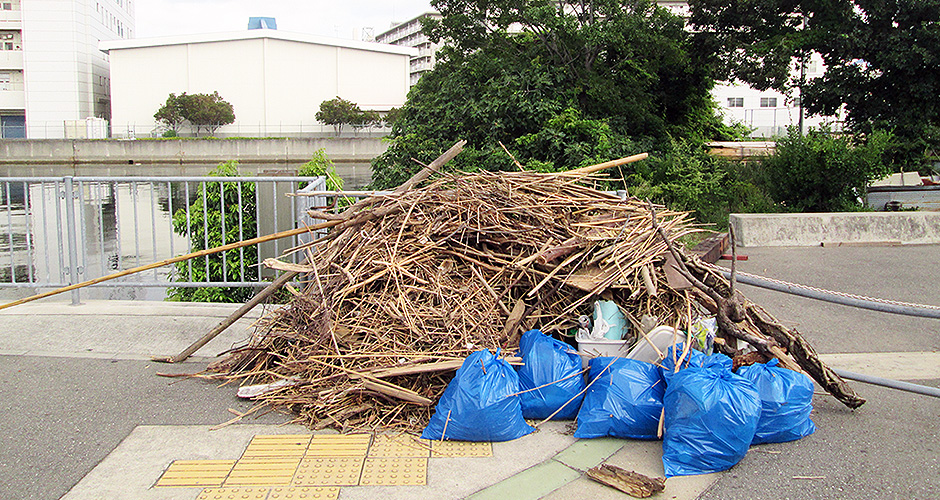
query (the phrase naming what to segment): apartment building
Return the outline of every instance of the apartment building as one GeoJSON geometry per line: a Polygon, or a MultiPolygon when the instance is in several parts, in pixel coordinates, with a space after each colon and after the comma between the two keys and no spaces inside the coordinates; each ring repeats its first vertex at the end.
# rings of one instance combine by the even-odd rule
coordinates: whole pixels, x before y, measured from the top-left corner
{"type": "Polygon", "coordinates": [[[99,136],[106,132],[106,120],[110,119],[110,84],[108,56],[97,48],[100,41],[132,38],[134,34],[134,0],[0,0],[0,138],[27,138],[31,139],[99,136]]]}
{"type": "Polygon", "coordinates": [[[377,35],[374,40],[378,43],[411,47],[418,49],[418,54],[412,57],[410,63],[410,86],[416,84],[421,75],[433,69],[436,60],[434,55],[442,45],[432,43],[428,37],[422,32],[421,19],[428,18],[439,19],[443,16],[436,12],[427,12],[401,23],[394,23],[390,29],[377,35]]]}

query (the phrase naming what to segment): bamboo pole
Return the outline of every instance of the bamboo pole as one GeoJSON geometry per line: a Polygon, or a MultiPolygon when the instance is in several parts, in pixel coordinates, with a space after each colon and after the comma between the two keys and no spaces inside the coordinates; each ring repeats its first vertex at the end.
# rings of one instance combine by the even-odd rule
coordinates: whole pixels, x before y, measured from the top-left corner
{"type": "Polygon", "coordinates": [[[12,307],[36,300],[115,279],[121,277],[196,258],[278,239],[297,235],[316,230],[336,226],[340,221],[329,221],[317,225],[293,229],[267,235],[208,249],[202,250],[153,263],[136,267],[101,277],[35,295],[0,305],[0,310],[12,307]]]}
{"type": "Polygon", "coordinates": [[[648,157],[648,152],[639,154],[590,166],[584,167],[566,172],[571,174],[586,175],[630,163],[643,160],[648,157]]]}
{"type": "MultiPolygon", "coordinates": [[[[152,360],[158,362],[177,363],[183,361],[250,311],[258,304],[300,274],[300,270],[292,270],[283,274],[271,283],[248,302],[242,306],[205,335],[176,356],[153,356],[152,360]]],[[[427,179],[463,150],[466,140],[461,140],[456,143],[447,151],[394,190],[394,193],[402,193],[427,179]]],[[[326,227],[336,226],[345,223],[354,218],[355,210],[372,204],[378,199],[375,195],[354,204],[338,217],[320,225],[330,224],[326,227]]],[[[319,228],[315,226],[310,229],[319,228]]],[[[309,261],[305,260],[305,264],[309,261]]]]}

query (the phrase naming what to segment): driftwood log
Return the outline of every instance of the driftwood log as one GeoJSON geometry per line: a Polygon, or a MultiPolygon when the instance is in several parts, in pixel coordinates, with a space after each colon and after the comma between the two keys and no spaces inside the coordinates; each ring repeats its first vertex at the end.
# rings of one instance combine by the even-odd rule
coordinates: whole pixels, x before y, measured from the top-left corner
{"type": "Polygon", "coordinates": [[[640,498],[646,498],[664,490],[665,486],[665,478],[651,478],[633,471],[629,471],[619,467],[607,464],[603,464],[587,471],[587,476],[596,481],[619,490],[632,496],[640,498]]]}
{"type": "Polygon", "coordinates": [[[750,302],[735,290],[736,254],[733,228],[730,233],[732,250],[731,279],[727,280],[715,271],[706,267],[695,257],[682,253],[656,221],[655,208],[650,204],[652,223],[666,243],[670,252],[678,263],[676,269],[704,294],[702,303],[715,313],[720,333],[729,338],[745,341],[765,357],[779,359],[781,367],[805,372],[824,389],[849,408],[858,408],[866,402],[840,377],[820,360],[815,350],[796,329],[787,329],[762,308],[750,302]]]}

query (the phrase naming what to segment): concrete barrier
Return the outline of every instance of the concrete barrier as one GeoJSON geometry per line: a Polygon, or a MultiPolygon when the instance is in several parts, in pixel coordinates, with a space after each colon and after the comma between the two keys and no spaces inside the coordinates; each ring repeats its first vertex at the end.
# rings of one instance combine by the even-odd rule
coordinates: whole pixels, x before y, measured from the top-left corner
{"type": "Polygon", "coordinates": [[[226,160],[236,160],[247,162],[284,163],[290,164],[307,162],[318,149],[323,149],[334,162],[367,161],[385,152],[388,145],[379,138],[363,138],[306,138],[134,140],[10,140],[0,141],[0,165],[63,164],[67,165],[96,164],[179,163],[216,163],[226,160]]]}
{"type": "Polygon", "coordinates": [[[940,212],[922,212],[859,212],[837,213],[771,214],[731,214],[730,221],[734,228],[738,245],[744,247],[773,246],[816,246],[828,244],[869,244],[882,243],[905,244],[940,244],[940,212]]]}

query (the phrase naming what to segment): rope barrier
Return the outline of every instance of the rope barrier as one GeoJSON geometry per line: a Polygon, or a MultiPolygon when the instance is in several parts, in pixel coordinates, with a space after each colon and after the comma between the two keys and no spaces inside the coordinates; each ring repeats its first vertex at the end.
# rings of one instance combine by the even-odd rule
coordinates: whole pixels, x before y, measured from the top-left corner
{"type": "MultiPolygon", "coordinates": [[[[940,306],[917,304],[885,299],[868,297],[798,284],[737,271],[736,276],[737,282],[790,294],[838,304],[876,311],[910,316],[940,319],[940,306]]],[[[706,264],[711,268],[721,273],[725,278],[730,279],[730,270],[713,264],[706,264]]]]}

